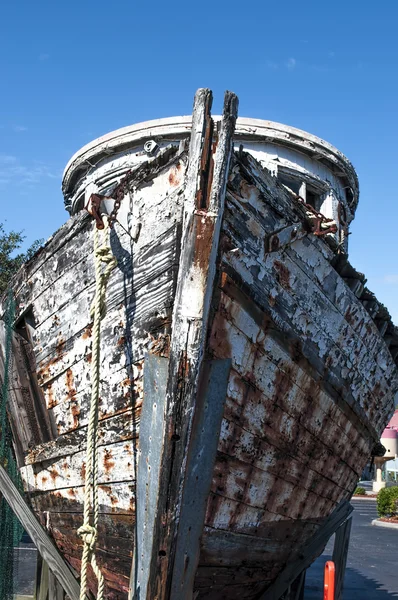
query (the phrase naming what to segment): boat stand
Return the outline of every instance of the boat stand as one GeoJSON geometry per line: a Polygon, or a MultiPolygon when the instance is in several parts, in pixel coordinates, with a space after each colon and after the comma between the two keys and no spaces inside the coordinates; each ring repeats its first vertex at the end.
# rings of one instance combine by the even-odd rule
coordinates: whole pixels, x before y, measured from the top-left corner
{"type": "MultiPolygon", "coordinates": [[[[349,517],[335,532],[335,538],[332,558],[335,568],[335,580],[333,600],[342,600],[342,596],[348,551],[350,536],[352,521],[352,516],[349,517]]],[[[289,586],[285,593],[280,598],[280,600],[305,600],[305,586],[306,574],[307,568],[300,573],[300,574],[289,586]]]]}
{"type": "Polygon", "coordinates": [[[334,546],[332,559],[335,565],[336,578],[335,583],[335,595],[334,600],[341,600],[351,528],[353,508],[349,501],[342,501],[309,541],[301,552],[294,554],[289,562],[274,582],[258,600],[305,600],[304,592],[306,571],[313,562],[313,557],[320,555],[330,538],[335,534],[334,546]]]}

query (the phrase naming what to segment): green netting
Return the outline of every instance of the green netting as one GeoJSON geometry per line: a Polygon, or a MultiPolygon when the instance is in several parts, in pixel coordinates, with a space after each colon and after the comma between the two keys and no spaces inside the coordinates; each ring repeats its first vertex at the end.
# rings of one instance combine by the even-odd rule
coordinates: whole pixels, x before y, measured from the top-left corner
{"type": "MultiPolygon", "coordinates": [[[[9,391],[11,382],[12,362],[12,341],[15,306],[13,295],[9,291],[5,313],[3,317],[6,332],[4,353],[5,357],[4,374],[3,380],[0,390],[0,461],[16,486],[23,494],[23,488],[13,451],[11,430],[7,414],[7,407],[9,391]]],[[[1,495],[0,500],[0,600],[12,600],[15,580],[17,563],[14,549],[19,543],[24,530],[5,500],[1,495]]]]}

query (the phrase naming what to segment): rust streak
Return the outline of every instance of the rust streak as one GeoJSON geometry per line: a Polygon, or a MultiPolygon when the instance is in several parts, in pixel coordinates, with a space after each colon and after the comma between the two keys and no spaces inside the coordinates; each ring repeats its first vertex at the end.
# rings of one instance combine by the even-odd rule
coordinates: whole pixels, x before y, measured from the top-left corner
{"type": "Polygon", "coordinates": [[[104,453],[104,457],[103,462],[106,475],[107,474],[110,474],[109,473],[115,465],[115,464],[111,450],[106,449],[104,453]]]}
{"type": "Polygon", "coordinates": [[[76,402],[72,402],[71,405],[71,410],[73,418],[73,424],[74,428],[77,428],[79,425],[79,420],[80,412],[81,412],[79,407],[76,402]]]}
{"type": "Polygon", "coordinates": [[[58,471],[54,468],[50,470],[49,469],[49,473],[52,480],[55,485],[57,479],[60,475],[58,471]]]}
{"type": "Polygon", "coordinates": [[[214,232],[214,219],[206,214],[205,212],[195,214],[196,234],[194,252],[194,263],[204,274],[207,273],[214,232]]]}
{"type": "Polygon", "coordinates": [[[92,335],[92,329],[93,325],[91,324],[89,324],[85,329],[82,336],[82,339],[87,339],[91,337],[92,335]]]}
{"type": "Polygon", "coordinates": [[[178,187],[180,184],[182,180],[181,174],[182,166],[179,162],[176,166],[171,169],[168,179],[169,183],[171,187],[178,187]]]}
{"type": "Polygon", "coordinates": [[[277,279],[281,286],[286,289],[290,289],[291,288],[290,281],[290,273],[287,267],[281,262],[277,260],[275,260],[274,265],[274,267],[277,273],[277,279]]]}
{"type": "Polygon", "coordinates": [[[76,395],[76,390],[74,387],[74,379],[73,372],[71,368],[69,368],[66,372],[66,387],[68,391],[68,395],[67,393],[68,398],[71,398],[76,395]]]}

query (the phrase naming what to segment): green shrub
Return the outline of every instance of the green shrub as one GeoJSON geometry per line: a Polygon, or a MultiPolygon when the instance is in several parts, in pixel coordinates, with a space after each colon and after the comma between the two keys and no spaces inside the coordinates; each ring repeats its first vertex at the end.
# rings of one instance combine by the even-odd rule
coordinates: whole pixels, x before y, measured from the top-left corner
{"type": "Polygon", "coordinates": [[[398,485],[393,487],[388,487],[381,489],[378,494],[377,501],[377,508],[379,517],[383,517],[398,516],[398,485]]]}
{"type": "Polygon", "coordinates": [[[366,492],[365,488],[361,487],[357,487],[354,492],[354,495],[365,495],[366,493],[366,492]]]}

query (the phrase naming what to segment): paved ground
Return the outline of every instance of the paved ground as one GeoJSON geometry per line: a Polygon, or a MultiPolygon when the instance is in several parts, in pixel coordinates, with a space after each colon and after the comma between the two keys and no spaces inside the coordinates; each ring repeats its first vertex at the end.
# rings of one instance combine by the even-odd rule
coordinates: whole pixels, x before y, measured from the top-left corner
{"type": "MultiPolygon", "coordinates": [[[[375,500],[354,500],[352,502],[354,507],[352,528],[343,596],[343,600],[389,600],[393,598],[398,598],[398,530],[373,527],[370,522],[377,517],[376,504],[375,500]]],[[[323,572],[325,561],[331,559],[333,547],[331,540],[324,553],[312,566],[307,573],[305,600],[323,600],[323,572]]]]}
{"type": "Polygon", "coordinates": [[[373,488],[373,482],[371,481],[370,481],[363,480],[359,481],[357,486],[360,487],[362,487],[367,491],[371,492],[373,488]]]}
{"type": "Polygon", "coordinates": [[[32,543],[27,543],[21,542],[19,548],[15,551],[18,562],[17,573],[16,571],[17,583],[14,589],[15,589],[16,594],[22,596],[26,595],[29,596],[33,594],[34,590],[34,585],[36,570],[36,563],[37,551],[35,547],[32,543]]]}

